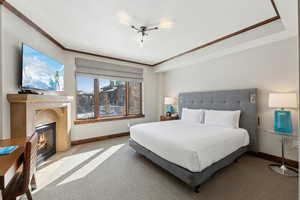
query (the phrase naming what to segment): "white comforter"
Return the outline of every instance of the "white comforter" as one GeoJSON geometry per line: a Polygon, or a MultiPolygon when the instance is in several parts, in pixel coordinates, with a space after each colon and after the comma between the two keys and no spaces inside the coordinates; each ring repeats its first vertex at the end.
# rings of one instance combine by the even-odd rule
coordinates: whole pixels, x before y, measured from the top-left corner
{"type": "Polygon", "coordinates": [[[249,137],[248,132],[244,129],[235,129],[204,125],[199,123],[191,123],[178,120],[172,121],[149,123],[136,125],[130,128],[130,136],[134,141],[148,149],[154,153],[167,160],[193,172],[199,172],[214,163],[218,161],[242,147],[249,145],[249,137]]]}

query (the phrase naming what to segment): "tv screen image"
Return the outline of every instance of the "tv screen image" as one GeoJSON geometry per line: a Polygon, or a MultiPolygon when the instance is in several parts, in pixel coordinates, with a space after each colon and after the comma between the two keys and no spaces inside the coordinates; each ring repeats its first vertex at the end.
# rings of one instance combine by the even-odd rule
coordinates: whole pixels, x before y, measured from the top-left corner
{"type": "Polygon", "coordinates": [[[35,89],[49,91],[64,91],[64,65],[36,50],[27,45],[23,44],[22,51],[22,82],[21,87],[25,89],[35,89]]]}

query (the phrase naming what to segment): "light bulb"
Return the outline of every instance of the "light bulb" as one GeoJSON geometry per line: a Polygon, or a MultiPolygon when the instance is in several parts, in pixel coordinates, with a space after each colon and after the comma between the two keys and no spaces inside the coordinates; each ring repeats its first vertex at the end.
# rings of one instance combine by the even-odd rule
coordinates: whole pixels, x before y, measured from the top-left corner
{"type": "Polygon", "coordinates": [[[150,38],[146,35],[142,36],[144,35],[138,35],[137,41],[140,47],[143,47],[146,41],[147,42],[149,39],[150,38]]]}
{"type": "Polygon", "coordinates": [[[128,14],[122,11],[121,10],[118,14],[119,20],[121,24],[129,26],[130,18],[128,14]]]}
{"type": "Polygon", "coordinates": [[[164,19],[164,20],[161,21],[159,25],[159,28],[171,28],[173,26],[173,22],[169,20],[164,19]]]}

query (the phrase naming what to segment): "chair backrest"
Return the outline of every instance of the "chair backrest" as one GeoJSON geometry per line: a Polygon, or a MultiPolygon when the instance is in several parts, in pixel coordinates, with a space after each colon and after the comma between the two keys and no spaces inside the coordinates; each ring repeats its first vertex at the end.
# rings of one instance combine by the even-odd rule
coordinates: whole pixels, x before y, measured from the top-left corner
{"type": "Polygon", "coordinates": [[[24,186],[23,186],[25,190],[27,189],[30,182],[36,170],[37,160],[37,150],[38,146],[37,141],[38,143],[38,137],[36,131],[26,143],[24,158],[23,174],[24,176],[24,186]]]}

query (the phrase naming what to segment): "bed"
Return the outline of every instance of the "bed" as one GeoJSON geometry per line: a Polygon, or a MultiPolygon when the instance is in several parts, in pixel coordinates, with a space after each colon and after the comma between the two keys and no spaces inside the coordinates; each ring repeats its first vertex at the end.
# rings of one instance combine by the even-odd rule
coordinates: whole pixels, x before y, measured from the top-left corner
{"type": "Polygon", "coordinates": [[[240,124],[240,128],[236,129],[204,125],[199,123],[189,122],[180,120],[140,124],[130,128],[130,135],[129,145],[136,151],[194,188],[195,192],[198,192],[200,185],[212,176],[218,170],[229,165],[247,151],[257,151],[258,142],[256,132],[257,121],[256,110],[256,89],[244,89],[242,90],[219,91],[209,92],[201,92],[183,93],[179,94],[178,103],[178,109],[180,118],[183,108],[200,109],[229,110],[241,110],[240,124]]]}

